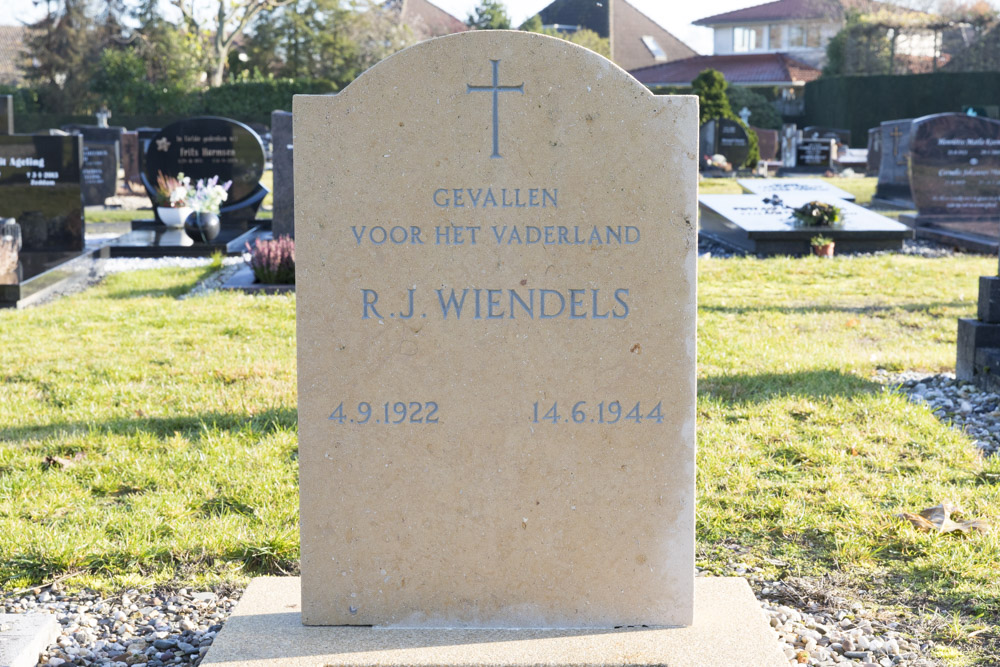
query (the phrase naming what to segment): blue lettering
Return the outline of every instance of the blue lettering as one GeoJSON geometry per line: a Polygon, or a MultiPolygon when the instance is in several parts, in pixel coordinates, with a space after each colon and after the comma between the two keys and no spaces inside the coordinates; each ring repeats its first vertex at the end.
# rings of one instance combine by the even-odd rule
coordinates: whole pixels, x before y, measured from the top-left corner
{"type": "Polygon", "coordinates": [[[484,199],[483,208],[485,208],[491,201],[493,207],[497,207],[497,203],[491,188],[489,188],[484,199]]]}
{"type": "Polygon", "coordinates": [[[562,314],[565,308],[565,299],[561,293],[555,290],[543,289],[540,292],[540,319],[549,319],[557,317],[562,314]],[[559,299],[560,306],[558,311],[550,314],[546,312],[546,296],[553,295],[559,299]]]}
{"type": "Polygon", "coordinates": [[[447,197],[447,190],[443,189],[439,189],[434,192],[433,197],[434,203],[439,207],[448,207],[449,203],[450,203],[447,197]],[[439,200],[439,194],[444,193],[445,195],[443,202],[439,200]]]}
{"type": "Polygon", "coordinates": [[[463,289],[460,300],[456,299],[455,290],[451,288],[447,301],[443,295],[443,289],[436,290],[444,319],[448,318],[449,311],[454,308],[456,319],[460,319],[461,313],[468,289],[463,289]]]}
{"type": "Polygon", "coordinates": [[[462,200],[462,194],[463,194],[461,189],[454,189],[453,191],[454,203],[454,207],[458,208],[459,207],[463,207],[465,206],[462,200]]]}
{"type": "Polygon", "coordinates": [[[544,226],[545,234],[545,245],[550,245],[555,243],[554,234],[555,228],[552,226],[544,226]]]}
{"type": "Polygon", "coordinates": [[[615,301],[617,301],[623,308],[623,312],[620,314],[614,311],[612,313],[612,317],[616,319],[625,319],[629,313],[629,307],[622,297],[626,297],[630,294],[628,289],[617,289],[614,294],[615,301]]]}
{"type": "Polygon", "coordinates": [[[506,232],[507,226],[499,227],[495,225],[491,227],[493,231],[497,244],[500,244],[506,232]]]}
{"type": "Polygon", "coordinates": [[[525,207],[525,203],[521,202],[520,199],[520,189],[515,189],[515,207],[525,207]]]}
{"type": "Polygon", "coordinates": [[[626,232],[625,237],[625,244],[634,244],[639,242],[640,238],[640,233],[638,228],[633,226],[627,226],[625,229],[626,232]]]}
{"type": "Polygon", "coordinates": [[[570,319],[586,319],[586,314],[576,312],[578,307],[583,308],[583,297],[585,290],[581,289],[570,289],[570,319]]]}
{"type": "Polygon", "coordinates": [[[482,190],[483,189],[479,188],[474,195],[472,189],[467,190],[470,198],[472,201],[473,208],[478,207],[479,200],[482,195],[482,190]]]}
{"type": "Polygon", "coordinates": [[[542,207],[547,207],[547,202],[551,201],[553,207],[557,207],[557,189],[550,191],[546,189],[542,189],[542,196],[543,200],[542,207]]]}
{"type": "Polygon", "coordinates": [[[599,232],[596,226],[592,228],[592,232],[590,236],[590,244],[602,244],[602,240],[600,236],[599,232]]]}
{"type": "Polygon", "coordinates": [[[474,319],[478,320],[482,319],[481,314],[481,304],[480,299],[481,289],[477,288],[473,289],[475,296],[475,314],[474,319]]]}
{"type": "Polygon", "coordinates": [[[593,306],[592,315],[592,319],[609,319],[609,312],[602,315],[598,314],[598,299],[599,289],[592,289],[592,302],[593,306]]]}
{"type": "Polygon", "coordinates": [[[525,244],[531,244],[538,243],[541,239],[541,232],[540,228],[532,226],[526,226],[526,233],[525,244]],[[532,233],[532,232],[534,232],[534,237],[532,233]]]}
{"type": "Polygon", "coordinates": [[[558,236],[560,244],[569,244],[568,235],[568,228],[564,226],[558,226],[558,236]]]}
{"type": "Polygon", "coordinates": [[[444,239],[444,245],[449,243],[451,227],[447,226],[436,226],[436,240],[435,244],[440,245],[442,241],[442,236],[444,239]]]}
{"type": "Polygon", "coordinates": [[[538,196],[539,190],[536,188],[530,188],[529,191],[529,207],[539,207],[538,196]]]}
{"type": "Polygon", "coordinates": [[[514,319],[514,304],[516,300],[527,314],[528,314],[529,318],[534,319],[534,289],[529,289],[529,298],[530,306],[517,294],[516,290],[512,289],[510,291],[510,319],[514,319]]]}
{"type": "Polygon", "coordinates": [[[507,190],[508,189],[504,188],[501,190],[502,194],[501,201],[502,199],[502,207],[505,208],[512,207],[513,205],[512,203],[508,203],[507,198],[507,190]]]}
{"type": "Polygon", "coordinates": [[[410,319],[413,317],[414,307],[414,298],[415,288],[409,288],[408,291],[408,296],[409,312],[405,314],[401,312],[399,315],[401,319],[410,319]]]}
{"type": "Polygon", "coordinates": [[[500,299],[502,295],[502,290],[496,289],[488,289],[487,292],[488,298],[487,319],[503,319],[503,312],[496,313],[495,308],[500,307],[500,299]]]}
{"type": "Polygon", "coordinates": [[[387,239],[388,235],[385,229],[380,226],[375,226],[369,233],[369,237],[372,243],[376,245],[380,245],[384,243],[387,239]],[[381,232],[381,240],[376,240],[376,232],[381,232]]]}
{"type": "Polygon", "coordinates": [[[606,226],[607,239],[607,243],[610,243],[613,237],[620,245],[621,241],[621,226],[617,227],[617,231],[611,226],[606,226]]]}
{"type": "Polygon", "coordinates": [[[507,244],[509,245],[515,242],[519,244],[522,244],[521,236],[517,226],[513,226],[511,230],[511,234],[507,244]]]}
{"type": "Polygon", "coordinates": [[[362,226],[358,232],[357,227],[353,226],[352,225],[351,229],[356,239],[357,244],[361,245],[360,244],[365,232],[366,227],[362,226]]]}
{"type": "Polygon", "coordinates": [[[377,311],[375,307],[379,297],[375,291],[370,289],[362,289],[363,297],[363,315],[362,319],[370,319],[369,308],[376,318],[380,320],[384,319],[377,311]]]}

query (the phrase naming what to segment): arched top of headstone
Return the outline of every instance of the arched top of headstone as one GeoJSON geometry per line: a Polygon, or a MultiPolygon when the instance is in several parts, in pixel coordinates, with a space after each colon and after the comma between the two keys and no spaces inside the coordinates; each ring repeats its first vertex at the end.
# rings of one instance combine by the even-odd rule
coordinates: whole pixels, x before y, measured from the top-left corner
{"type": "Polygon", "coordinates": [[[220,117],[202,116],[180,120],[159,130],[149,143],[145,156],[145,172],[150,183],[155,184],[158,171],[170,176],[182,172],[194,181],[218,176],[221,183],[232,179],[227,205],[240,202],[256,190],[264,170],[265,160],[264,148],[259,135],[246,125],[234,120],[220,117]]]}

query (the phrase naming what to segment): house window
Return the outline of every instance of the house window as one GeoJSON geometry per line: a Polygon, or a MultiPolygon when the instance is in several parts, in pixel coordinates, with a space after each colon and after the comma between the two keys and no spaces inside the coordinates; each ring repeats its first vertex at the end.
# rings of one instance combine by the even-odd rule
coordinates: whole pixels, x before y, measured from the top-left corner
{"type": "Polygon", "coordinates": [[[800,48],[805,46],[805,32],[803,27],[794,25],[788,27],[788,46],[791,48],[800,48]]]}
{"type": "Polygon", "coordinates": [[[779,50],[783,48],[782,31],[782,26],[779,24],[773,24],[768,26],[768,49],[773,50],[779,50]]]}
{"type": "Polygon", "coordinates": [[[746,52],[764,49],[764,26],[755,26],[753,27],[734,27],[733,32],[734,45],[733,48],[734,52],[746,52]]]}
{"type": "Polygon", "coordinates": [[[653,36],[648,36],[648,35],[641,38],[643,43],[657,62],[666,62],[668,58],[664,51],[653,36]]]}

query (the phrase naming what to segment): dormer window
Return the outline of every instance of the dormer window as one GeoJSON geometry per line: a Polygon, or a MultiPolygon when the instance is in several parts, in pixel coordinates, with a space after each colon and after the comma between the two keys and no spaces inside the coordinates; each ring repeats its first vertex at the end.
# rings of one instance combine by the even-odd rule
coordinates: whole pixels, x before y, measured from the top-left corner
{"type": "Polygon", "coordinates": [[[761,50],[765,49],[764,34],[764,26],[754,26],[750,27],[733,27],[733,51],[737,53],[761,50]]]}
{"type": "Polygon", "coordinates": [[[668,59],[665,52],[653,36],[646,35],[641,38],[643,43],[652,55],[656,62],[666,62],[668,59]]]}

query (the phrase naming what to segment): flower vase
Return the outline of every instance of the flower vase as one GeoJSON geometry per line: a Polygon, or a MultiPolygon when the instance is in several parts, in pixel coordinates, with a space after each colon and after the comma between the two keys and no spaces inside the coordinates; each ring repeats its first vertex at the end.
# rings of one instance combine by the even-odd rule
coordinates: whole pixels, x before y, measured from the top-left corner
{"type": "Polygon", "coordinates": [[[184,227],[185,221],[189,215],[193,212],[193,209],[186,207],[179,207],[175,208],[169,207],[157,207],[157,213],[160,220],[165,226],[175,228],[180,228],[184,227]]]}
{"type": "Polygon", "coordinates": [[[813,246],[813,250],[814,254],[820,257],[833,257],[835,244],[833,242],[821,245],[813,246]]]}
{"type": "Polygon", "coordinates": [[[196,243],[209,243],[217,237],[220,231],[220,222],[218,214],[214,213],[194,211],[188,215],[184,222],[184,229],[188,236],[192,238],[196,243]]]}

